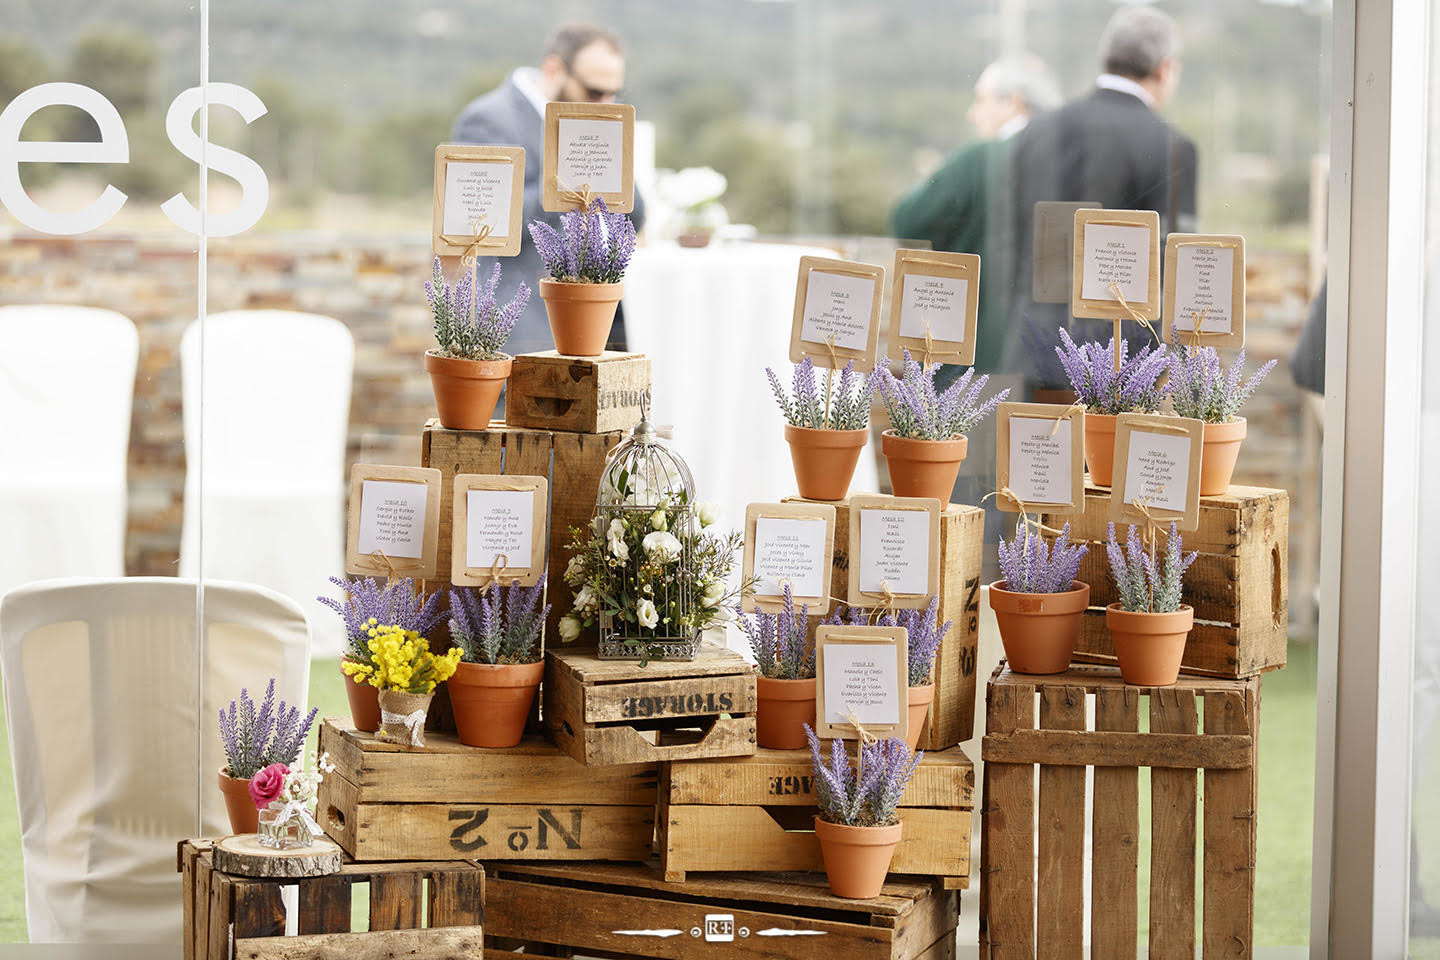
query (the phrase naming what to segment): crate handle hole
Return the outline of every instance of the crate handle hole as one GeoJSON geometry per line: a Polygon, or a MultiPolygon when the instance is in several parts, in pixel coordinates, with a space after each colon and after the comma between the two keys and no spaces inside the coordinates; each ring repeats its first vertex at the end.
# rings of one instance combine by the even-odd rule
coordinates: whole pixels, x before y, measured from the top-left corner
{"type": "Polygon", "coordinates": [[[531,397],[532,404],[540,414],[551,417],[558,417],[566,415],[574,404],[574,400],[569,398],[551,397],[531,397]]]}
{"type": "Polygon", "coordinates": [[[1280,549],[1280,545],[1272,545],[1271,558],[1271,579],[1273,624],[1277,627],[1283,626],[1288,618],[1288,611],[1284,609],[1284,572],[1280,549]]]}
{"type": "Polygon", "coordinates": [[[330,825],[342,830],[345,828],[345,818],[343,812],[339,810],[336,806],[330,805],[326,812],[330,825]]]}
{"type": "Polygon", "coordinates": [[[560,724],[566,735],[572,737],[574,736],[574,731],[568,721],[562,720],[560,724]]]}

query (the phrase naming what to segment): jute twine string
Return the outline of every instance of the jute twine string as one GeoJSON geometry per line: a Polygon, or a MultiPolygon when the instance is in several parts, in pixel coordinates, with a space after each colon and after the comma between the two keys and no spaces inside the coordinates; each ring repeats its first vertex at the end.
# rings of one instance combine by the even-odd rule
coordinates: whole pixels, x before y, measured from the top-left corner
{"type": "MultiPolygon", "coordinates": [[[[1136,311],[1125,298],[1121,290],[1119,282],[1111,282],[1108,288],[1115,298],[1131,319],[1143,325],[1155,339],[1157,344],[1162,344],[1162,340],[1149,319],[1136,311]]],[[[1120,368],[1120,347],[1122,334],[1121,330],[1122,318],[1115,318],[1114,323],[1114,368],[1117,372],[1120,368]]]]}
{"type": "Polygon", "coordinates": [[[587,182],[581,185],[578,190],[562,186],[558,191],[558,198],[560,202],[573,204],[582,211],[588,211],[596,196],[587,182]]]}
{"type": "Polygon", "coordinates": [[[1045,525],[1039,518],[1039,510],[1033,519],[1029,516],[1030,508],[1010,487],[1006,486],[997,491],[993,491],[982,498],[981,503],[992,497],[1007,499],[1016,504],[1019,509],[1018,522],[1032,526],[1038,532],[1049,533],[1056,536],[1060,535],[1063,531],[1045,525]]]}
{"type": "MultiPolygon", "coordinates": [[[[1157,542],[1160,530],[1160,524],[1149,509],[1154,495],[1150,497],[1137,497],[1130,500],[1129,504],[1139,511],[1145,522],[1145,530],[1144,537],[1148,543],[1150,557],[1152,566],[1156,563],[1157,542]]],[[[1150,608],[1154,609],[1154,591],[1152,583],[1150,589],[1150,608]]],[[[1163,486],[1156,494],[1163,492],[1163,486]]]]}
{"type": "Polygon", "coordinates": [[[376,549],[368,555],[369,559],[378,565],[385,567],[387,582],[394,582],[402,577],[401,570],[405,568],[418,570],[424,566],[420,561],[401,559],[397,564],[396,559],[389,557],[382,549],[376,549]]]}
{"type": "Polygon", "coordinates": [[[1061,425],[1076,412],[1086,409],[1086,405],[1078,399],[1073,402],[1060,414],[1056,418],[1049,435],[1053,436],[1057,434],[1061,425]]]}
{"type": "MultiPolygon", "coordinates": [[[[497,593],[502,586],[502,582],[501,571],[508,566],[509,560],[508,555],[504,553],[498,553],[495,557],[491,566],[489,573],[492,582],[490,585],[497,593]]],[[[515,577],[512,582],[518,582],[519,578],[515,577]]]]}
{"type": "Polygon", "coordinates": [[[878,742],[879,738],[864,728],[860,721],[856,712],[852,708],[846,711],[846,722],[857,731],[857,780],[864,780],[864,747],[869,744],[878,742]]]}

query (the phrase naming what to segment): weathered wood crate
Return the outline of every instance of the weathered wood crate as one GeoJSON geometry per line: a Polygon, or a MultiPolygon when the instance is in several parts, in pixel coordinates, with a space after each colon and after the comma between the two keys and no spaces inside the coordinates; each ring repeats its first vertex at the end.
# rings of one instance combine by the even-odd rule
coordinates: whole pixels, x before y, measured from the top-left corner
{"type": "Polygon", "coordinates": [[[705,642],[694,661],[652,661],[642,668],[636,661],[600,660],[593,650],[550,649],[547,654],[543,724],[550,738],[574,759],[588,766],[749,755],[755,752],[756,681],[753,669],[740,655],[717,644],[705,642]]]}
{"type": "Polygon", "coordinates": [[[688,960],[699,957],[768,960],[924,960],[953,959],[960,893],[943,889],[937,881],[891,879],[879,897],[867,901],[845,900],[830,896],[824,874],[771,874],[740,876],[707,876],[681,885],[663,881],[653,865],[579,865],[499,864],[489,867],[486,933],[524,946],[527,955],[569,956],[574,954],[688,960]]]}
{"type": "Polygon", "coordinates": [[[1173,687],[1145,688],[1125,685],[1113,667],[1086,664],[1051,678],[1013,674],[1002,664],[990,681],[987,699],[987,733],[983,742],[984,778],[980,924],[981,956],[992,958],[1083,957],[1084,931],[1086,767],[1092,767],[1090,956],[1135,959],[1138,947],[1139,769],[1150,767],[1149,958],[1195,958],[1197,866],[1203,870],[1203,954],[1206,958],[1252,956],[1260,677],[1236,680],[1183,677],[1173,687]],[[1203,844],[1197,844],[1197,819],[1203,806],[1203,844]],[[1037,856],[1036,766],[1039,770],[1037,856]]]}
{"type": "MultiPolygon", "coordinates": [[[[1232,485],[1225,496],[1201,498],[1199,529],[1182,535],[1185,551],[1200,551],[1184,578],[1185,602],[1195,607],[1195,623],[1187,641],[1182,666],[1183,672],[1230,678],[1252,676],[1285,666],[1288,628],[1288,494],[1282,490],[1232,485]]],[[[1110,489],[1087,485],[1085,514],[1074,518],[1044,517],[1044,522],[1058,529],[1069,518],[1073,539],[1090,543],[1077,578],[1091,585],[1091,607],[1086,614],[1075,656],[1076,661],[1114,663],[1114,646],[1105,622],[1105,606],[1118,600],[1104,551],[1110,507],[1110,489]]],[[[1128,527],[1117,523],[1117,536],[1123,537],[1128,527]]]]}
{"type": "Polygon", "coordinates": [[[657,771],[654,765],[635,764],[598,769],[584,767],[545,740],[528,738],[511,750],[465,747],[452,735],[428,732],[424,748],[403,747],[352,728],[347,720],[326,719],[320,729],[319,750],[328,752],[337,769],[322,780],[316,814],[321,827],[356,860],[534,859],[539,860],[644,860],[649,858],[654,828],[657,771]]]}
{"type": "MultiPolygon", "coordinates": [[[[721,871],[819,871],[825,868],[813,827],[816,800],[810,751],[759,749],[753,757],[666,763],[661,769],[657,843],[666,881],[685,881],[688,872],[721,871]]],[[[959,746],[949,750],[926,753],[901,802],[903,835],[891,862],[890,873],[941,877],[952,888],[968,887],[974,778],[973,764],[959,746]]]]}
{"type": "Polygon", "coordinates": [[[648,402],[651,382],[651,360],[643,354],[608,351],[597,357],[563,356],[552,350],[515,356],[506,389],[506,420],[511,426],[595,434],[618,430],[627,432],[639,422],[642,401],[648,402]]]}
{"type": "MultiPolygon", "coordinates": [[[[979,508],[951,503],[941,515],[939,622],[953,621],[937,654],[935,667],[936,697],[917,745],[926,750],[945,750],[973,737],[981,570],[984,532],[984,511],[979,508]]],[[[849,499],[831,504],[837,509],[832,583],[832,597],[844,604],[848,591],[849,499]]],[[[788,496],[786,502],[823,502],[788,496]]]]}
{"type": "Polygon", "coordinates": [[[434,863],[347,864],[335,875],[294,880],[270,880],[227,875],[213,868],[210,840],[187,840],[178,845],[177,868],[182,875],[184,960],[328,960],[335,957],[370,958],[403,956],[415,960],[448,960],[456,956],[479,956],[484,942],[485,872],[473,861],[434,863]],[[353,885],[368,884],[369,930],[352,933],[352,901],[361,894],[353,885]],[[293,917],[287,915],[281,888],[291,885],[298,887],[298,906],[293,917]],[[298,933],[286,936],[287,923],[298,933]]]}

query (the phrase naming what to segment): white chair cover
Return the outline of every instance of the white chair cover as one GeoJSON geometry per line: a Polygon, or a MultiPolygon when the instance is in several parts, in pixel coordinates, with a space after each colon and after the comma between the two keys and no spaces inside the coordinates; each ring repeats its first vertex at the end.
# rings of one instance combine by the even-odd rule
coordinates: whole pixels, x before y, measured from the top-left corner
{"type": "Polygon", "coordinates": [[[0,666],[18,804],[24,865],[28,931],[31,942],[92,942],[179,943],[181,926],[180,878],[175,869],[176,841],[191,836],[219,836],[231,832],[216,780],[224,759],[218,731],[217,713],[246,686],[258,700],[271,676],[277,677],[276,698],[304,707],[308,687],[309,635],[303,610],[280,594],[252,585],[207,581],[203,594],[206,630],[202,657],[197,663],[196,582],[177,578],[48,581],[17,588],[0,600],[0,666]]]}

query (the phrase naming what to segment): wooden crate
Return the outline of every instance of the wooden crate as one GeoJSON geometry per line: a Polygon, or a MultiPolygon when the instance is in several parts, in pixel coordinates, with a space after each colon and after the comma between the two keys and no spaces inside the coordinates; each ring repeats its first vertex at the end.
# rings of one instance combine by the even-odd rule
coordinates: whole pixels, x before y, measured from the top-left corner
{"type": "Polygon", "coordinates": [[[643,667],[636,661],[600,660],[593,650],[550,649],[546,658],[544,727],[549,737],[573,758],[588,766],[749,755],[755,752],[756,681],[753,669],[740,655],[717,644],[705,642],[694,661],[652,661],[643,667]]]}
{"type": "Polygon", "coordinates": [[[627,432],[639,422],[642,402],[650,400],[651,360],[643,354],[607,351],[597,357],[568,357],[552,351],[516,355],[507,385],[506,420],[511,426],[594,434],[618,430],[627,432]]]}
{"type": "Polygon", "coordinates": [[[828,960],[952,960],[960,895],[931,880],[892,880],[879,897],[867,901],[845,900],[830,896],[824,874],[776,874],[700,877],[682,885],[663,881],[655,866],[504,864],[489,867],[486,933],[523,944],[527,955],[667,958],[673,960],[713,957],[731,960],[811,960],[822,955],[828,960]]]}
{"type": "MultiPolygon", "coordinates": [[[[759,749],[753,757],[669,763],[662,765],[657,843],[666,881],[684,881],[688,871],[823,871],[823,859],[812,827],[816,804],[810,751],[759,749]]],[[[926,753],[901,802],[904,833],[891,862],[891,873],[943,877],[948,887],[968,887],[974,776],[973,764],[959,746],[949,750],[926,753]]]]}
{"type": "Polygon", "coordinates": [[[275,881],[228,875],[212,868],[211,840],[187,840],[178,844],[177,869],[182,874],[183,956],[188,960],[322,960],[335,957],[371,958],[403,956],[412,960],[446,960],[458,956],[478,956],[483,947],[485,872],[473,861],[438,863],[345,864],[338,875],[275,881]],[[357,883],[368,884],[369,924],[365,932],[352,932],[352,901],[357,883]],[[281,888],[293,885],[298,888],[298,906],[294,918],[297,935],[286,936],[287,916],[281,888]]]}
{"type": "Polygon", "coordinates": [[[990,681],[987,698],[987,733],[983,741],[984,781],[980,924],[981,955],[992,959],[1084,956],[1086,767],[1093,767],[1090,941],[1092,957],[1136,958],[1138,945],[1139,767],[1150,767],[1149,958],[1195,958],[1197,866],[1203,869],[1203,956],[1251,957],[1254,905],[1260,680],[1182,677],[1175,686],[1154,688],[1126,686],[1112,666],[1086,665],[1052,677],[1014,675],[1002,664],[990,681]],[[1203,815],[1203,844],[1197,844],[1197,818],[1203,815]],[[1035,833],[1037,765],[1039,842],[1035,833]],[[1148,732],[1141,732],[1141,711],[1148,713],[1148,732]]]}
{"type": "Polygon", "coordinates": [[[427,732],[425,748],[402,747],[353,729],[347,720],[326,719],[320,729],[319,750],[328,752],[337,769],[325,777],[320,787],[317,819],[329,835],[357,860],[551,859],[558,860],[643,860],[649,858],[654,827],[657,767],[641,764],[595,769],[582,766],[538,736],[507,750],[466,747],[452,735],[427,732]]]}
{"type": "MultiPolygon", "coordinates": [[[[1187,673],[1230,678],[1253,676],[1286,665],[1288,622],[1288,538],[1289,496],[1282,490],[1232,485],[1225,496],[1201,498],[1199,529],[1182,535],[1185,551],[1200,551],[1184,580],[1185,601],[1195,607],[1195,623],[1187,641],[1182,668],[1187,673]]],[[[1114,663],[1114,645],[1105,623],[1105,606],[1118,600],[1104,550],[1110,507],[1110,489],[1087,484],[1085,514],[1070,519],[1073,539],[1091,544],[1077,578],[1091,585],[1091,607],[1086,614],[1075,656],[1076,661],[1114,663]]],[[[1067,518],[1045,518],[1046,523],[1058,529],[1067,518]]],[[[1123,538],[1129,526],[1117,523],[1117,536],[1123,538]]]]}
{"type": "MultiPolygon", "coordinates": [[[[936,696],[918,743],[923,750],[944,750],[970,739],[974,733],[979,605],[984,526],[983,509],[951,503],[941,515],[941,559],[939,621],[953,621],[937,653],[935,669],[936,696]]],[[[836,510],[835,545],[831,595],[843,603],[848,593],[849,500],[832,502],[836,510]]],[[[786,502],[828,502],[789,497],[786,502]]]]}

